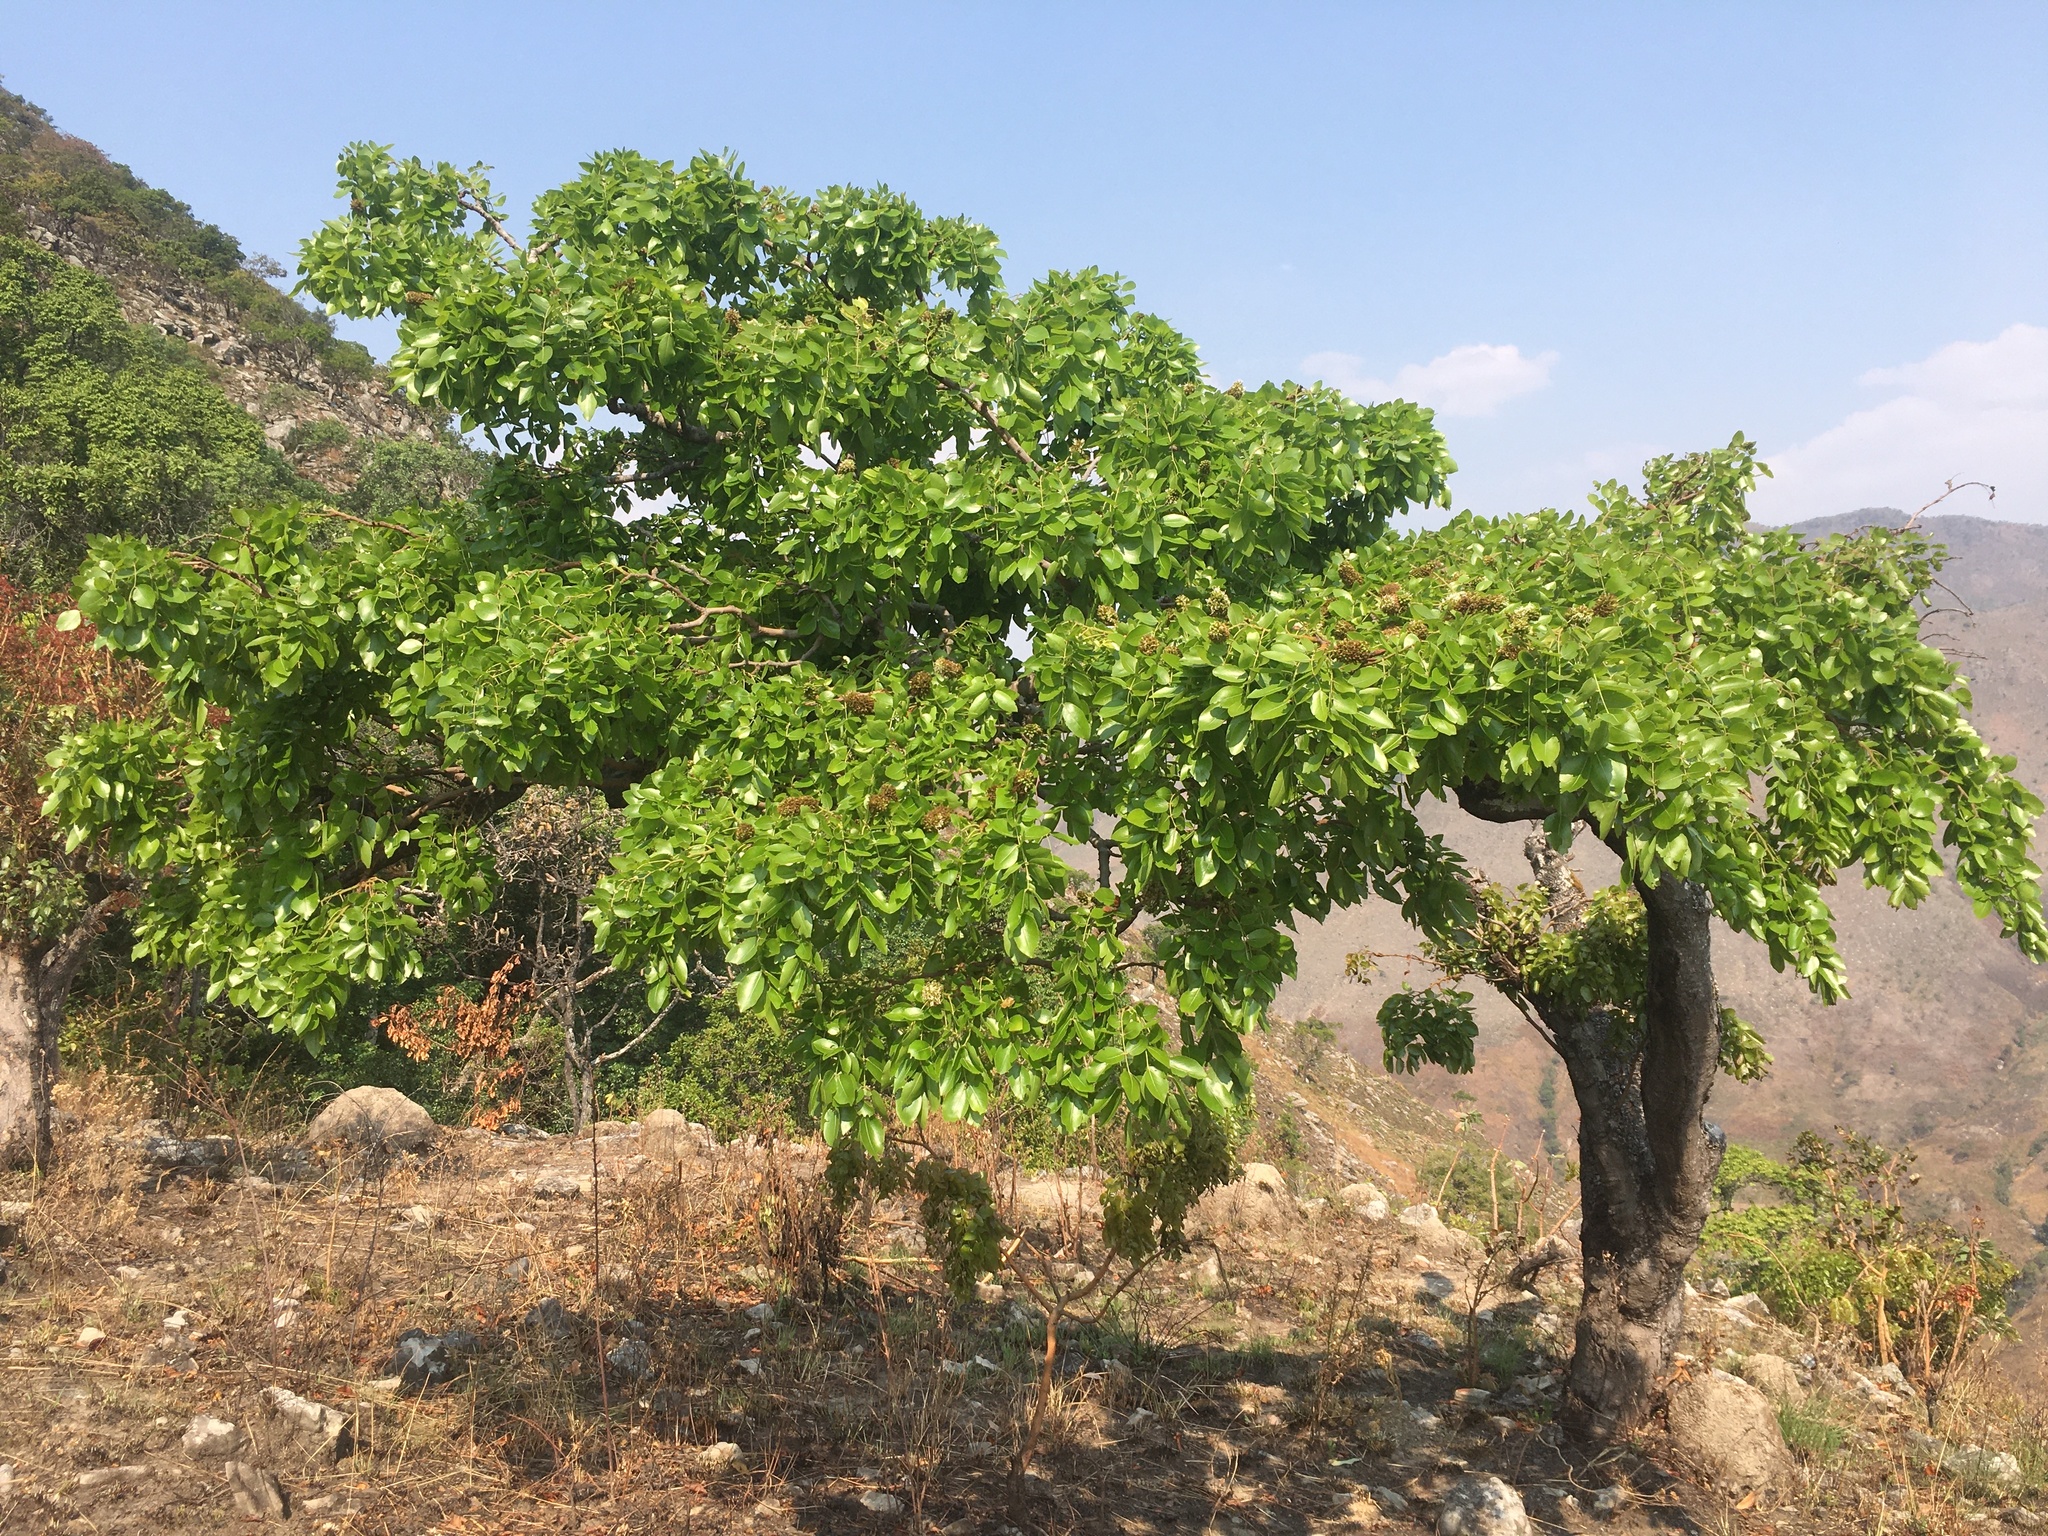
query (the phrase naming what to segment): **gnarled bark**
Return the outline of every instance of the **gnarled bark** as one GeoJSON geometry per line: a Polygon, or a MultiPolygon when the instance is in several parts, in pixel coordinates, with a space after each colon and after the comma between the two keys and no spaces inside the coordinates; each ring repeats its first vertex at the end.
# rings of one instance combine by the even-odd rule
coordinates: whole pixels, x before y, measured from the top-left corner
{"type": "Polygon", "coordinates": [[[1719,1008],[1711,970],[1711,901],[1697,883],[1667,879],[1658,887],[1637,886],[1646,908],[1648,935],[1647,988],[1636,1039],[1617,1042],[1605,1010],[1563,1019],[1546,1011],[1580,1106],[1583,1296],[1568,1387],[1568,1423],[1581,1434],[1600,1440],[1628,1431],[1651,1411],[1683,1322],[1683,1271],[1697,1249],[1725,1139],[1703,1116],[1719,1054],[1719,1008]]]}
{"type": "MultiPolygon", "coordinates": [[[[1684,1270],[1696,1251],[1726,1139],[1704,1116],[1720,1052],[1720,1009],[1711,966],[1711,898],[1700,884],[1668,877],[1656,886],[1636,883],[1646,916],[1646,988],[1632,1024],[1606,1007],[1571,1007],[1536,993],[1516,999],[1534,1013],[1565,1064],[1580,1113],[1581,1241],[1584,1293],[1567,1387],[1567,1426],[1585,1438],[1606,1439],[1634,1428],[1654,1409],[1683,1321],[1684,1270]]],[[[1552,928],[1575,928],[1586,899],[1569,867],[1538,830],[1525,849],[1538,882],[1549,894],[1552,928]]],[[[1542,808],[1488,783],[1460,790],[1462,808],[1481,819],[1512,823],[1542,814],[1542,808]]]]}
{"type": "Polygon", "coordinates": [[[42,1030],[34,983],[34,958],[11,946],[0,947],[0,1169],[42,1164],[43,1139],[39,1129],[37,1075],[42,1030]]]}

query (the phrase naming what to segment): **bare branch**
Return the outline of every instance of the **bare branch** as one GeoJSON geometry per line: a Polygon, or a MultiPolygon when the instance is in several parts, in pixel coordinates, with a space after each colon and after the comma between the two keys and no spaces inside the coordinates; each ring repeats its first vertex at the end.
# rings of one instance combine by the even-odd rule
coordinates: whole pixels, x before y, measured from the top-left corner
{"type": "Polygon", "coordinates": [[[649,1038],[675,1008],[676,1004],[673,1000],[657,1014],[641,1032],[625,1045],[615,1051],[597,1057],[594,1065],[604,1065],[619,1059],[631,1052],[649,1038]]]}

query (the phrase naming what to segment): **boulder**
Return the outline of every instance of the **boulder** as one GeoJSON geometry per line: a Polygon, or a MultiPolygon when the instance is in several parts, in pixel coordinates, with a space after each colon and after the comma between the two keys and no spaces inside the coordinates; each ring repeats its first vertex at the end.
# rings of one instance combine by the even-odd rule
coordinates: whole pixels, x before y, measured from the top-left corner
{"type": "Polygon", "coordinates": [[[310,1444],[315,1452],[337,1458],[346,1451],[351,1438],[351,1418],[338,1409],[300,1396],[280,1386],[263,1388],[260,1396],[271,1414],[301,1443],[310,1444]]]}
{"type": "Polygon", "coordinates": [[[1667,1416],[1672,1450],[1710,1478],[1716,1487],[1734,1499],[1752,1492],[1787,1491],[1794,1485],[1794,1466],[1780,1431],[1774,1405],[1756,1386],[1714,1368],[1685,1376],[1671,1384],[1667,1398],[1667,1416]]]}
{"type": "Polygon", "coordinates": [[[202,1413],[192,1417],[180,1439],[180,1447],[188,1456],[201,1461],[221,1460],[231,1456],[239,1448],[241,1435],[234,1423],[202,1413]]]}
{"type": "Polygon", "coordinates": [[[383,1087],[365,1086],[348,1090],[326,1105],[308,1128],[305,1139],[312,1146],[338,1142],[362,1149],[418,1150],[431,1143],[439,1131],[431,1117],[419,1105],[397,1090],[383,1087]]]}
{"type": "Polygon", "coordinates": [[[1756,1353],[1748,1356],[1739,1366],[1737,1374],[1772,1400],[1779,1403],[1799,1401],[1805,1394],[1794,1367],[1782,1357],[1767,1353],[1756,1353]]]}
{"type": "Polygon", "coordinates": [[[648,1345],[637,1339],[628,1339],[610,1350],[605,1357],[608,1368],[617,1375],[636,1382],[653,1374],[654,1360],[648,1345]]]}
{"type": "Polygon", "coordinates": [[[1100,1185],[1072,1177],[1043,1176],[1017,1181],[1010,1212],[1020,1225],[1044,1228],[1058,1228],[1075,1221],[1092,1222],[1100,1219],[1100,1185]]]}
{"type": "Polygon", "coordinates": [[[1533,1530],[1520,1495],[1500,1478],[1489,1475],[1468,1475],[1457,1480],[1444,1495],[1437,1523],[1438,1536],[1533,1536],[1533,1530]]]}
{"type": "Polygon", "coordinates": [[[1433,1206],[1425,1204],[1411,1205],[1400,1212],[1397,1219],[1423,1254],[1438,1258],[1464,1258],[1479,1252],[1478,1242],[1467,1233],[1447,1226],[1433,1206]]]}
{"type": "Polygon", "coordinates": [[[1382,1191],[1374,1184],[1368,1181],[1349,1185],[1339,1191],[1336,1198],[1340,1204],[1367,1221],[1385,1221],[1390,1213],[1390,1206],[1382,1191]]]}
{"type": "Polygon", "coordinates": [[[693,1124],[679,1111],[666,1107],[653,1110],[641,1120],[640,1151],[654,1162],[669,1163],[695,1156],[706,1149],[711,1139],[708,1129],[693,1124]]]}
{"type": "Polygon", "coordinates": [[[1279,1229],[1298,1222],[1300,1214],[1283,1174],[1271,1164],[1246,1163],[1237,1181],[1206,1193],[1194,1208],[1194,1224],[1204,1232],[1237,1232],[1279,1229]]]}
{"type": "Polygon", "coordinates": [[[442,1385],[451,1379],[460,1360],[476,1352],[480,1341],[468,1330],[456,1329],[440,1335],[431,1335],[412,1327],[399,1336],[387,1368],[387,1377],[395,1378],[400,1392],[420,1393],[431,1387],[442,1385]]]}
{"type": "Polygon", "coordinates": [[[283,1521],[289,1517],[291,1503],[274,1472],[230,1459],[225,1464],[226,1477],[237,1511],[248,1519],[283,1521]]]}

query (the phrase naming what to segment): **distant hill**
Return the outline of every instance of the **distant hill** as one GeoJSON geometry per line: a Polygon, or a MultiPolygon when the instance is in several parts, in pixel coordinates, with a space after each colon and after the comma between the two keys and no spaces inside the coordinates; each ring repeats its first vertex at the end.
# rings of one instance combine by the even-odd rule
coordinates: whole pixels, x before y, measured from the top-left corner
{"type": "Polygon", "coordinates": [[[299,303],[274,285],[287,274],[275,263],[245,254],[232,235],[201,220],[177,198],[144,182],[89,142],[61,132],[41,108],[0,87],[0,238],[23,239],[109,281],[126,320],[185,343],[227,395],[263,424],[265,437],[304,475],[330,492],[352,485],[366,457],[350,450],[365,442],[446,443],[445,420],[398,395],[365,348],[336,336],[326,316],[299,303]]]}

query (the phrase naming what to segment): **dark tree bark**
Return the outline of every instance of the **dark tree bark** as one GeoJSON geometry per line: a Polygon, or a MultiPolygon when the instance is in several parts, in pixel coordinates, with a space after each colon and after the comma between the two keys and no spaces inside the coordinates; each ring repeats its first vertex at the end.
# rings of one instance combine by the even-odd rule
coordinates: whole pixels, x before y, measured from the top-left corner
{"type": "Polygon", "coordinates": [[[1568,1019],[1546,1011],[1580,1108],[1583,1298],[1568,1386],[1568,1427],[1589,1438],[1606,1439],[1634,1428],[1652,1410],[1683,1322],[1683,1271],[1697,1249],[1725,1139],[1703,1116],[1719,1054],[1719,1009],[1710,967],[1710,904],[1702,887],[1670,879],[1657,887],[1637,886],[1646,908],[1649,943],[1648,986],[1638,1039],[1615,1041],[1605,1009],[1568,1019]]]}
{"type": "MultiPolygon", "coordinates": [[[[1637,1427],[1655,1407],[1683,1321],[1684,1270],[1697,1249],[1726,1139],[1704,1116],[1720,1054],[1720,1009],[1711,966],[1711,899],[1696,882],[1667,878],[1659,886],[1635,885],[1647,916],[1646,990],[1634,1029],[1607,1008],[1572,1010],[1532,995],[1517,1000],[1538,1015],[1567,1070],[1580,1114],[1583,1296],[1567,1390],[1566,1428],[1586,1439],[1606,1440],[1637,1427]]],[[[1578,894],[1576,878],[1537,833],[1528,853],[1538,881],[1551,894],[1553,919],[1568,927],[1578,894]]],[[[1459,797],[1466,811],[1493,821],[1521,821],[1543,814],[1543,809],[1479,789],[1459,797]]]]}

